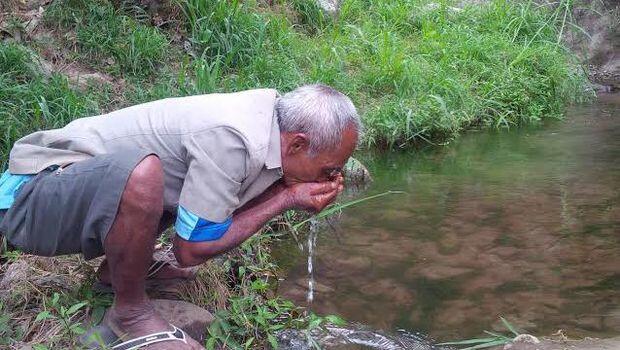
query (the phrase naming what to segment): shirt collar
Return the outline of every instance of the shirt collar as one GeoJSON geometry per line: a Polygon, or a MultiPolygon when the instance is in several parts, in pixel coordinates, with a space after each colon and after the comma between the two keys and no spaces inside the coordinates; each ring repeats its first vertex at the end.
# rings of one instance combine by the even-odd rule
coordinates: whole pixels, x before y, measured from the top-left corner
{"type": "Polygon", "coordinates": [[[265,165],[267,169],[272,169],[281,168],[281,152],[280,129],[278,123],[277,118],[274,113],[268,149],[266,158],[265,165]]]}

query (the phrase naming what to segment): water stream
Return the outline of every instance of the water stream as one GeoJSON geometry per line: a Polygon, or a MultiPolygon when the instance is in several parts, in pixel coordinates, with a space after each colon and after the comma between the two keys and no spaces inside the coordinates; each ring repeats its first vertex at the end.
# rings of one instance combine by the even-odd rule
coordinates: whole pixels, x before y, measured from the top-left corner
{"type": "Polygon", "coordinates": [[[273,252],[286,271],[280,294],[300,304],[312,304],[312,310],[320,314],[338,314],[350,320],[388,331],[403,329],[423,332],[438,340],[450,340],[479,336],[483,330],[502,330],[500,315],[526,331],[538,334],[551,334],[561,329],[571,336],[616,336],[620,334],[620,96],[603,96],[596,105],[571,108],[565,121],[549,122],[542,126],[471,132],[446,147],[430,147],[423,151],[357,155],[367,164],[375,179],[363,196],[393,190],[407,191],[405,195],[389,196],[346,209],[334,225],[322,225],[308,237],[308,252],[300,252],[290,239],[273,252]]]}
{"type": "Polygon", "coordinates": [[[314,281],[313,266],[314,252],[316,244],[316,239],[318,228],[316,220],[310,220],[310,227],[308,235],[307,246],[308,257],[307,260],[308,282],[308,291],[306,300],[308,305],[312,303],[314,299],[314,281]]]}

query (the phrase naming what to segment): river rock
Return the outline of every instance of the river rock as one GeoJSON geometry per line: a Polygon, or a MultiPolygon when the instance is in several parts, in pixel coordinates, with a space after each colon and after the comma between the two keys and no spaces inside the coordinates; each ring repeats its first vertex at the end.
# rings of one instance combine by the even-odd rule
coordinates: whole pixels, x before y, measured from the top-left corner
{"type": "Polygon", "coordinates": [[[207,328],[214,320],[214,316],[208,311],[200,307],[188,302],[178,300],[157,299],[151,300],[156,310],[170,323],[182,329],[191,337],[202,344],[206,340],[207,328]]]}
{"type": "Polygon", "coordinates": [[[366,184],[372,181],[371,175],[367,168],[358,160],[352,157],[351,157],[344,166],[343,170],[343,174],[347,183],[359,186],[360,185],[366,184]]]}
{"type": "MultiPolygon", "coordinates": [[[[313,288],[314,291],[318,293],[330,293],[335,291],[336,290],[332,287],[326,284],[316,281],[314,281],[313,288]]],[[[302,288],[307,291],[309,286],[308,285],[308,280],[305,278],[299,278],[295,283],[298,287],[302,288]]]]}

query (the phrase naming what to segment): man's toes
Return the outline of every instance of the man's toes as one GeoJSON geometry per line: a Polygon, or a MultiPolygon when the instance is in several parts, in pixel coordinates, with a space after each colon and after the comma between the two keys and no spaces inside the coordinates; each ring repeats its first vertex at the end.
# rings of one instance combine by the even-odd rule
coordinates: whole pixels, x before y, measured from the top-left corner
{"type": "Polygon", "coordinates": [[[148,350],[169,350],[173,349],[178,350],[193,350],[194,348],[188,344],[185,344],[179,341],[166,341],[164,342],[156,343],[143,348],[143,349],[148,350]]]}
{"type": "Polygon", "coordinates": [[[192,350],[204,350],[205,348],[198,343],[198,342],[191,338],[187,338],[188,343],[191,347],[192,350]]]}

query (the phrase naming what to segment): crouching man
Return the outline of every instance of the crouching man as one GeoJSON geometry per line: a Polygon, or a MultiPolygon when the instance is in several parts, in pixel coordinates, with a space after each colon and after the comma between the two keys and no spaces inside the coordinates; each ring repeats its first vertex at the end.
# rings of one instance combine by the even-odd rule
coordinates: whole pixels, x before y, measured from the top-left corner
{"type": "MultiPolygon", "coordinates": [[[[201,347],[165,321],[152,307],[145,292],[145,282],[156,239],[163,229],[174,222],[176,233],[173,243],[173,251],[180,265],[186,267],[197,265],[240,244],[260,229],[267,221],[290,208],[318,212],[332,202],[343,189],[342,168],[356,146],[360,129],[360,120],[353,104],[345,95],[325,85],[306,85],[280,97],[274,89],[262,89],[226,94],[215,94],[166,99],[130,107],[104,115],[78,119],[59,129],[35,132],[17,141],[10,154],[9,167],[0,180],[0,230],[11,244],[28,253],[45,256],[80,253],[88,260],[105,254],[98,276],[105,282],[111,283],[115,293],[114,303],[105,320],[114,333],[126,335],[123,340],[135,340],[134,345],[146,344],[149,349],[189,349],[201,347]]],[[[168,265],[151,278],[186,277],[187,271],[168,265]]]]}

